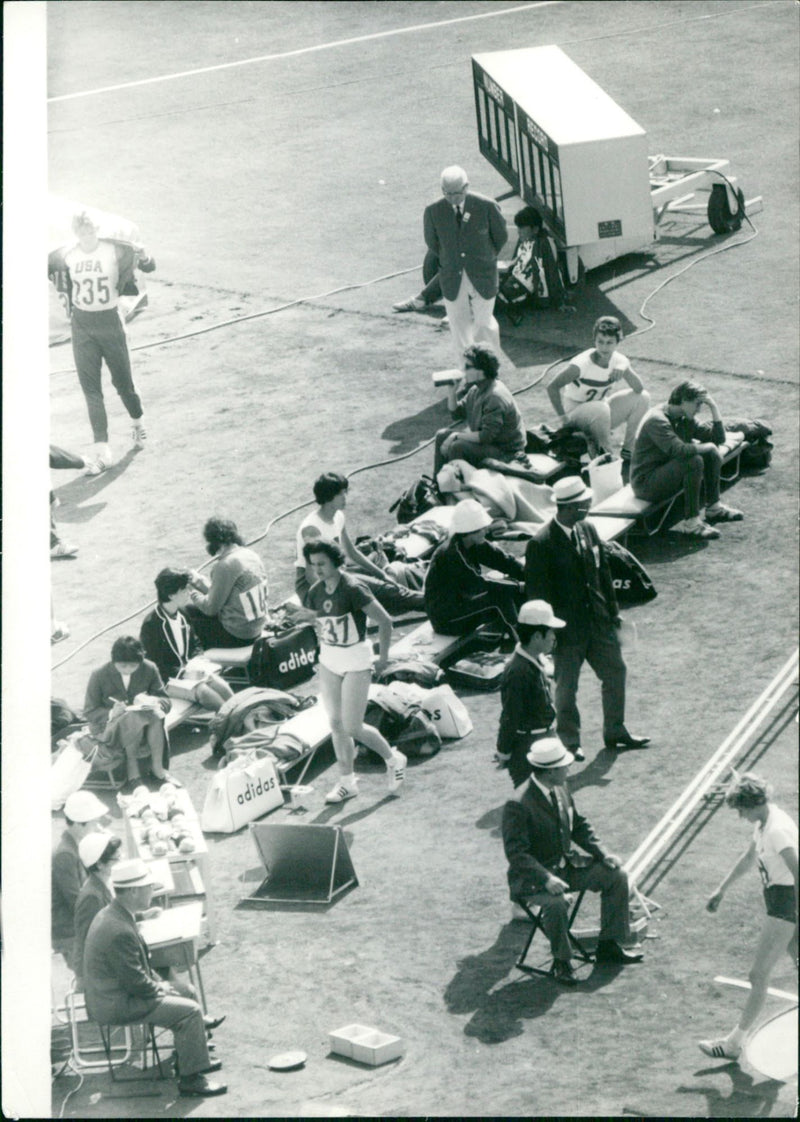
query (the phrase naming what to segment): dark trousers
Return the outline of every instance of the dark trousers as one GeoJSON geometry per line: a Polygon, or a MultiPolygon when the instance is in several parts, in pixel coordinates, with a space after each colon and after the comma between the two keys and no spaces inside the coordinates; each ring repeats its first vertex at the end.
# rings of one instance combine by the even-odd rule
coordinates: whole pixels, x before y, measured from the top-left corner
{"type": "Polygon", "coordinates": [[[72,348],[79,380],[86,401],[94,442],[108,443],[108,423],[102,388],[102,360],[105,359],[114,386],[131,418],[138,421],[143,415],[142,404],[133,382],[127,339],[118,311],[114,309],[92,313],[81,312],[76,309],[72,317],[72,348]]]}
{"type": "Polygon", "coordinates": [[[461,636],[468,634],[483,624],[496,624],[502,632],[516,637],[515,626],[522,596],[517,584],[486,580],[484,584],[484,590],[464,601],[462,613],[455,609],[445,616],[429,614],[435,631],[440,634],[461,636]]]}
{"type": "Polygon", "coordinates": [[[717,451],[708,450],[685,459],[674,459],[650,472],[644,479],[635,478],[632,484],[635,496],[651,502],[658,502],[668,499],[682,488],[684,496],[684,517],[688,519],[698,516],[701,505],[701,493],[704,488],[706,505],[713,505],[719,500],[721,460],[717,451]]]}
{"type": "Polygon", "coordinates": [[[210,1065],[205,1026],[201,1007],[193,1000],[171,994],[163,997],[153,1011],[141,1019],[145,1022],[167,1028],[173,1033],[180,1077],[188,1077],[208,1070],[210,1065]]]}
{"type": "Polygon", "coordinates": [[[611,624],[603,625],[593,622],[584,637],[578,641],[565,642],[559,637],[554,651],[556,726],[558,736],[568,748],[579,747],[581,722],[577,702],[578,682],[583,661],[587,661],[602,684],[603,736],[607,740],[624,734],[625,693],[626,669],[616,631],[611,624]]]}
{"type": "Polygon", "coordinates": [[[459,432],[454,432],[450,429],[442,429],[437,432],[435,439],[433,472],[435,477],[446,462],[457,459],[465,460],[473,466],[480,467],[490,458],[510,463],[514,454],[496,445],[465,440],[459,432]]]}
{"type": "MultiPolygon", "coordinates": [[[[371,574],[367,574],[347,566],[346,571],[361,585],[370,591],[375,598],[390,615],[398,615],[413,611],[424,611],[424,595],[422,591],[411,589],[388,580],[383,580],[371,574]]],[[[310,586],[305,569],[295,566],[295,591],[303,604],[310,586]]]]}
{"type": "Polygon", "coordinates": [[[183,611],[199,639],[200,643],[204,650],[216,648],[239,648],[251,645],[256,639],[246,639],[234,636],[224,628],[217,616],[209,616],[193,605],[189,605],[183,611]]]}
{"type": "MultiPolygon", "coordinates": [[[[564,869],[554,870],[554,874],[569,884],[571,890],[580,891],[584,889],[601,893],[601,911],[600,940],[612,940],[623,946],[630,941],[629,912],[629,890],[627,874],[622,868],[612,869],[599,862],[594,862],[587,867],[577,868],[567,865],[564,869]]],[[[569,902],[563,894],[553,895],[544,891],[535,894],[529,898],[529,904],[538,906],[541,910],[541,926],[549,939],[554,959],[569,960],[573,954],[568,936],[569,902]]]]}

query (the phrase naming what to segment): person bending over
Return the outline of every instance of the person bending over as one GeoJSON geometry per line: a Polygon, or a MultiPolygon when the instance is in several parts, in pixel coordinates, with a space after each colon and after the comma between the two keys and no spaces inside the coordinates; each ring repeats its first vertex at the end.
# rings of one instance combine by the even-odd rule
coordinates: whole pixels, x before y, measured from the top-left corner
{"type": "MultiPolygon", "coordinates": [[[[155,664],[170,694],[170,679],[181,678],[198,683],[193,688],[193,700],[207,709],[217,711],[225,701],[233,695],[231,688],[217,672],[214,664],[202,658],[203,647],[184,612],[191,602],[192,589],[190,583],[193,575],[188,571],[165,568],[154,578],[158,601],[156,608],[144,618],[140,632],[140,638],[146,654],[155,664]]],[[[185,692],[181,691],[173,696],[186,697],[185,692]]]]}
{"type": "Polygon", "coordinates": [[[447,635],[463,635],[486,623],[496,623],[505,635],[514,636],[519,605],[522,599],[519,582],[524,578],[524,567],[518,559],[498,546],[486,540],[486,531],[492,520],[484,507],[477,500],[465,499],[454,506],[449,537],[436,549],[426,576],[424,593],[426,611],[435,631],[447,635]],[[481,567],[505,573],[511,580],[506,582],[485,578],[481,567]]]}
{"type": "Polygon", "coordinates": [[[533,742],[550,734],[556,716],[552,698],[551,671],[544,662],[544,657],[552,653],[556,640],[556,630],[565,627],[565,621],[558,619],[545,601],[535,600],[524,603],[520,610],[516,627],[518,643],[504,671],[501,687],[501,714],[498,732],[496,758],[508,771],[515,789],[532,774],[528,753],[533,742]]]}
{"type": "Polygon", "coordinates": [[[296,541],[295,590],[302,602],[310,587],[313,577],[304,555],[304,545],[321,541],[332,541],[340,546],[345,555],[350,573],[357,582],[369,590],[381,606],[394,615],[424,609],[423,593],[414,587],[408,587],[420,578],[415,566],[400,562],[390,563],[384,571],[371,561],[354,544],[345,524],[345,512],[350,482],[340,473],[326,472],[316,479],[313,490],[318,507],[304,518],[298,529],[296,541]]]}
{"type": "Polygon", "coordinates": [[[364,722],[373,667],[372,645],[365,635],[367,618],[378,624],[380,649],[374,670],[379,671],[387,665],[392,628],[391,619],[369,590],[342,569],[345,554],[334,541],[307,542],[302,552],[316,579],[306,594],[303,608],[293,610],[294,617],[315,622],[320,646],[319,673],[322,701],[331,726],[333,744],[341,779],[326,797],[326,803],[339,803],[358,794],[354,765],[356,739],[379,756],[386,762],[389,792],[396,793],[405,778],[406,756],[390,746],[378,730],[364,722]]]}
{"type": "Polygon", "coordinates": [[[456,384],[448,387],[447,405],[454,420],[467,420],[467,429],[456,432],[446,429],[439,430],[435,437],[434,474],[438,474],[444,463],[456,459],[462,459],[479,468],[490,457],[507,463],[525,454],[526,434],[523,418],[511,392],[498,377],[499,360],[494,350],[487,344],[476,344],[464,350],[465,372],[465,385],[460,389],[456,384]]]}
{"type": "Polygon", "coordinates": [[[585,433],[594,444],[596,453],[613,453],[612,431],[624,423],[625,431],[620,454],[623,462],[623,482],[627,482],[637,429],[650,405],[650,397],[627,357],[615,349],[622,340],[622,328],[619,320],[612,316],[603,316],[596,321],[593,330],[594,346],[574,357],[567,367],[553,378],[546,389],[556,414],[567,424],[585,433]],[[620,382],[627,382],[627,388],[618,388],[620,382]]]}
{"type": "Polygon", "coordinates": [[[705,1054],[714,1058],[738,1059],[745,1038],[755,1022],[765,1003],[770,975],[785,952],[796,966],[798,949],[798,828],[792,818],[772,801],[770,787],[763,779],[751,773],[735,777],[726,795],[726,804],[738,812],[739,817],[753,826],[753,840],[708,900],[706,906],[709,912],[716,913],[729,886],[756,863],[761,877],[766,914],[749,974],[750,992],[736,1027],[725,1037],[700,1041],[699,1046],[705,1054]]]}
{"type": "Polygon", "coordinates": [[[146,753],[154,776],[161,781],[177,782],[167,771],[169,745],[164,723],[165,715],[172,706],[155,664],[145,658],[142,644],[134,636],[121,636],[112,644],[110,661],[91,674],[87,688],[84,709],[91,735],[110,747],[122,750],[126,762],[128,786],[140,781],[139,756],[146,753]]]}
{"type": "Polygon", "coordinates": [[[631,485],[636,496],[654,503],[667,499],[682,489],[684,498],[684,519],[671,527],[673,531],[704,539],[713,539],[721,536],[713,524],[719,522],[738,521],[743,518],[742,512],[720,503],[720,475],[725,429],[717,405],[704,387],[691,381],[683,381],[673,389],[666,404],[650,409],[643,420],[637,435],[631,471],[631,485]],[[705,405],[712,415],[710,424],[697,422],[697,415],[705,405]]]}
{"type": "Polygon", "coordinates": [[[266,576],[261,558],[252,549],[246,548],[235,522],[215,516],[207,520],[203,530],[207,551],[216,560],[210,581],[200,573],[191,570],[191,583],[196,593],[184,613],[195,630],[204,649],[240,647],[251,644],[260,636],[267,618],[268,589],[266,576]]]}
{"type": "Polygon", "coordinates": [[[502,835],[508,866],[508,881],[512,901],[522,901],[541,909],[542,928],[550,941],[553,957],[553,977],[559,982],[573,987],[576,983],[571,963],[572,952],[568,926],[569,907],[564,894],[585,889],[601,893],[601,923],[596,955],[596,962],[623,965],[640,962],[643,956],[639,948],[625,949],[630,942],[628,879],[619,857],[606,852],[588,821],[578,811],[565,782],[574,759],[556,736],[535,741],[527,756],[532,770],[528,781],[503,808],[502,835]]]}

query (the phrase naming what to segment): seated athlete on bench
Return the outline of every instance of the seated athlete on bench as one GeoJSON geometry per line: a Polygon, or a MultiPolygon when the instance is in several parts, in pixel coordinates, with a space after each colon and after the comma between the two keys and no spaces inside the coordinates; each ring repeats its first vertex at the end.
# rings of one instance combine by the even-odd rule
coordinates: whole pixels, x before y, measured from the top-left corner
{"type": "Polygon", "coordinates": [[[525,456],[526,432],[523,418],[511,392],[498,377],[499,359],[491,346],[484,343],[476,343],[464,350],[465,384],[461,389],[457,384],[448,386],[447,403],[454,420],[466,420],[468,428],[455,432],[444,428],[436,433],[434,457],[434,476],[449,460],[462,459],[479,468],[488,459],[496,459],[508,463],[525,456]]]}
{"type": "Polygon", "coordinates": [[[703,386],[684,380],[673,389],[666,404],[649,410],[637,433],[631,470],[631,485],[636,497],[652,502],[669,499],[682,488],[684,496],[684,519],[670,528],[674,531],[703,539],[717,539],[720,535],[713,523],[743,520],[743,513],[720,502],[720,476],[725,430],[717,405],[703,386]],[[695,418],[704,405],[711,411],[711,422],[699,423],[695,418]],[[705,514],[701,509],[701,489],[705,497],[705,514]]]}
{"type": "Polygon", "coordinates": [[[302,603],[313,582],[313,576],[304,556],[304,545],[321,541],[333,542],[340,546],[348,563],[348,572],[362,587],[366,587],[383,608],[395,615],[424,609],[424,597],[418,587],[407,587],[403,581],[410,578],[416,567],[402,562],[393,562],[384,571],[371,561],[355,546],[345,525],[345,510],[350,482],[340,473],[326,472],[315,480],[313,491],[318,507],[304,518],[299,527],[296,540],[297,550],[295,566],[295,590],[302,603]]]}
{"type": "Polygon", "coordinates": [[[524,576],[524,567],[521,561],[498,546],[486,540],[486,531],[492,520],[483,506],[474,499],[465,499],[454,507],[449,537],[435,551],[425,579],[425,608],[435,631],[447,635],[465,635],[481,624],[496,623],[504,634],[514,638],[518,610],[523,598],[520,583],[524,576]],[[490,580],[482,575],[482,566],[501,571],[512,579],[508,582],[490,580]]]}
{"type": "Polygon", "coordinates": [[[210,581],[201,574],[191,570],[191,583],[196,593],[184,611],[205,649],[241,647],[251,644],[260,636],[267,618],[267,581],[261,558],[252,549],[246,548],[234,522],[213,516],[206,523],[203,530],[208,554],[217,558],[210,581]]]}

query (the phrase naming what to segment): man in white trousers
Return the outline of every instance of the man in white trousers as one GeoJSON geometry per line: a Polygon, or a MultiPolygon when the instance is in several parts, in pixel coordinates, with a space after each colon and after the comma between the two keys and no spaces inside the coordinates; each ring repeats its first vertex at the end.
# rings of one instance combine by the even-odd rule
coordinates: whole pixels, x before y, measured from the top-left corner
{"type": "Polygon", "coordinates": [[[507,239],[507,225],[499,207],[494,200],[470,191],[467,173],[457,165],[443,169],[441,180],[442,198],[426,207],[424,214],[424,233],[426,244],[439,260],[441,286],[454,345],[461,366],[465,349],[477,341],[487,341],[499,352],[499,328],[493,313],[498,286],[497,258],[507,239]]]}

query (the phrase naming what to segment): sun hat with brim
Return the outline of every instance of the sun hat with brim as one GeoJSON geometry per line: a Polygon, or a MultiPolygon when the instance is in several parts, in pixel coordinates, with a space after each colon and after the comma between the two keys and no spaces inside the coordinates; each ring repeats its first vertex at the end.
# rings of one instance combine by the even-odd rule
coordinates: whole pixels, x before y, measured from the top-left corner
{"type": "Polygon", "coordinates": [[[85,824],[103,817],[109,813],[106,805],[90,791],[80,790],[68,796],[64,804],[63,810],[64,814],[70,821],[81,824],[85,824]]]}
{"type": "Polygon", "coordinates": [[[148,885],[156,886],[156,882],[149,866],[142,859],[134,858],[118,862],[111,871],[111,883],[117,889],[133,888],[148,885]]]}
{"type": "Polygon", "coordinates": [[[571,476],[560,479],[552,485],[552,496],[558,504],[581,502],[592,499],[593,492],[583,481],[579,476],[571,476]]]}
{"type": "Polygon", "coordinates": [[[573,763],[575,758],[557,737],[547,737],[534,742],[527,755],[527,759],[534,767],[543,768],[549,768],[566,767],[573,763]]]}
{"type": "Polygon", "coordinates": [[[475,499],[466,499],[459,502],[454,508],[450,528],[452,534],[463,534],[477,531],[491,525],[492,520],[485,508],[475,499]]]}
{"type": "Polygon", "coordinates": [[[532,626],[544,626],[550,628],[560,628],[566,626],[565,621],[555,616],[549,603],[543,600],[532,600],[524,603],[518,612],[518,623],[532,626]]]}
{"type": "Polygon", "coordinates": [[[103,855],[110,843],[117,843],[112,849],[115,854],[121,846],[121,841],[108,831],[94,831],[80,840],[78,847],[78,851],[81,862],[88,869],[95,865],[103,855]]]}

